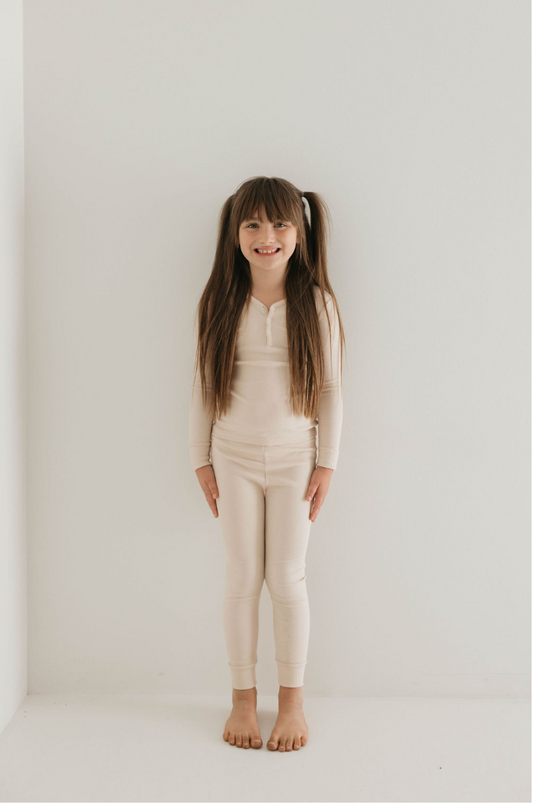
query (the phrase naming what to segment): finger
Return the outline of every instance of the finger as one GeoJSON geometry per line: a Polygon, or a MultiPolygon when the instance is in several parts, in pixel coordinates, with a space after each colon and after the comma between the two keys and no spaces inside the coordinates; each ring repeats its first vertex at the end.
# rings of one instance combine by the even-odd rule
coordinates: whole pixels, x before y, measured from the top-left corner
{"type": "Polygon", "coordinates": [[[218,517],[218,512],[217,505],[215,501],[211,495],[209,494],[210,495],[206,495],[206,499],[210,508],[212,511],[215,518],[218,517]]]}
{"type": "Polygon", "coordinates": [[[319,513],[323,503],[324,499],[317,496],[314,503],[312,511],[310,517],[311,521],[315,521],[319,513]]]}
{"type": "Polygon", "coordinates": [[[215,499],[219,497],[218,489],[215,480],[207,480],[204,485],[204,494],[209,506],[211,509],[215,517],[218,517],[218,511],[215,499]]]}
{"type": "Polygon", "coordinates": [[[207,497],[208,494],[215,498],[219,496],[218,488],[214,474],[201,481],[201,483],[204,493],[207,497]]]}
{"type": "Polygon", "coordinates": [[[314,497],[316,490],[319,487],[313,483],[311,486],[310,484],[305,500],[309,501],[314,497]]]}

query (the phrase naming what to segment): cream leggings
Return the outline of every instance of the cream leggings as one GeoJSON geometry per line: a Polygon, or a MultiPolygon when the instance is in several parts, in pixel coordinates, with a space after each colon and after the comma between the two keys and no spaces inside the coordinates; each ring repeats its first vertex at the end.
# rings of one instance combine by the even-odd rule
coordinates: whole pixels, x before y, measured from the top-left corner
{"type": "Polygon", "coordinates": [[[310,531],[312,501],[304,500],[316,463],[316,432],[304,441],[288,445],[267,446],[236,442],[212,436],[211,459],[219,492],[216,502],[225,545],[226,561],[226,576],[223,603],[223,623],[233,689],[246,689],[256,686],[257,647],[259,624],[259,602],[264,580],[269,590],[273,608],[273,624],[279,685],[296,688],[303,685],[310,629],[310,613],[306,586],[305,561],[310,531]]]}

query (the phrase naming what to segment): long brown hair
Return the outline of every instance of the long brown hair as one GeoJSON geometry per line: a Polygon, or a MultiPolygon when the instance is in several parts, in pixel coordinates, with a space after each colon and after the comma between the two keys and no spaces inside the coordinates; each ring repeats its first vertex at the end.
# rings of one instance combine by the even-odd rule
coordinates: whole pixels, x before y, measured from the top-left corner
{"type": "MultiPolygon", "coordinates": [[[[337,302],[328,278],[326,249],[327,239],[326,220],[332,221],[326,203],[318,193],[300,191],[290,182],[280,178],[260,176],[245,181],[225,202],[220,212],[216,250],[212,270],[196,310],[196,349],[194,375],[200,370],[204,408],[211,407],[214,420],[226,414],[229,401],[238,325],[245,306],[250,303],[251,281],[250,267],[240,248],[239,231],[242,222],[252,217],[263,204],[269,221],[290,221],[296,226],[300,236],[294,252],[288,262],[285,280],[287,330],[290,378],[290,400],[294,415],[316,418],[324,382],[324,357],[315,295],[318,289],[325,306],[328,293],[338,321],[341,350],[341,378],[342,374],[342,347],[346,348],[344,333],[337,302]],[[302,195],[309,204],[311,223],[308,220],[302,195]]],[[[331,348],[332,323],[326,306],[331,348]]]]}

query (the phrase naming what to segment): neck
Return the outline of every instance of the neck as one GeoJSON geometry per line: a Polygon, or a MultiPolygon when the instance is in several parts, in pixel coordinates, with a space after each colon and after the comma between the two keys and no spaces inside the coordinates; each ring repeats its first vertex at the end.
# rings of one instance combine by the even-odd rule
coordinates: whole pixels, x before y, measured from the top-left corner
{"type": "Polygon", "coordinates": [[[269,298],[277,297],[278,298],[284,298],[286,294],[285,289],[285,270],[281,275],[276,271],[276,275],[272,272],[266,272],[262,275],[258,275],[256,271],[252,270],[251,285],[251,295],[269,298]]]}

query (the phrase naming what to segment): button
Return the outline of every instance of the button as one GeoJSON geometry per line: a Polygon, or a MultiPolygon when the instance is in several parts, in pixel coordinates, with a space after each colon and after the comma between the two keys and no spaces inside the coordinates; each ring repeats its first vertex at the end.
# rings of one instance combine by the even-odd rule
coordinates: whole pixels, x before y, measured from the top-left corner
{"type": "Polygon", "coordinates": [[[264,305],[263,304],[263,309],[267,309],[268,308],[264,305]]]}

